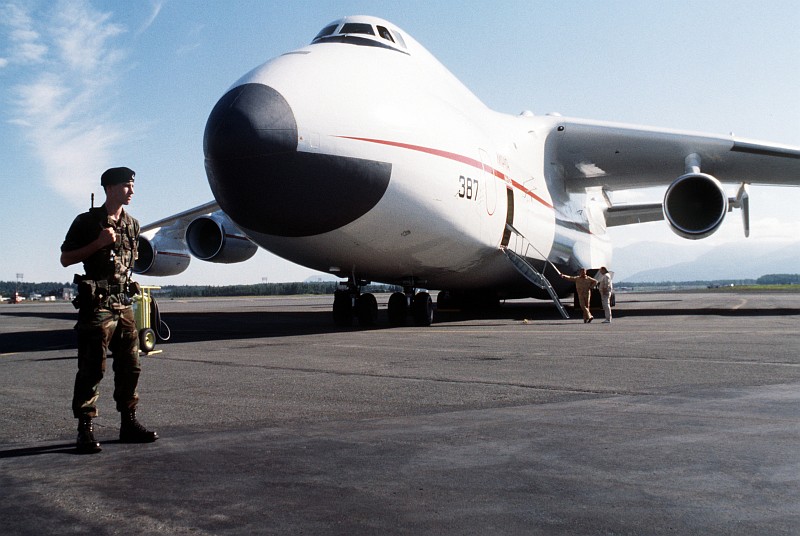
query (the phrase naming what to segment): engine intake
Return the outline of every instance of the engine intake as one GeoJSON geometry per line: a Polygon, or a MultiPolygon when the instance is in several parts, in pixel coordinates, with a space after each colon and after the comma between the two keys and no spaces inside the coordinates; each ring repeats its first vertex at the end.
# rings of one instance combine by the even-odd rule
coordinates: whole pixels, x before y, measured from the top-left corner
{"type": "Polygon", "coordinates": [[[663,204],[664,215],[673,231],[680,236],[689,239],[702,239],[714,233],[722,223],[729,207],[729,202],[720,182],[713,176],[702,173],[688,173],[675,180],[666,191],[663,204]]]}
{"type": "Polygon", "coordinates": [[[186,243],[192,255],[204,261],[219,263],[234,263],[246,261],[255,255],[259,247],[251,242],[223,212],[217,212],[209,216],[202,216],[192,221],[186,229],[186,243]]]}
{"type": "Polygon", "coordinates": [[[157,230],[141,234],[138,243],[138,257],[134,265],[133,272],[138,274],[154,276],[168,276],[180,274],[188,268],[191,258],[182,241],[167,236],[159,235],[157,230]]]}

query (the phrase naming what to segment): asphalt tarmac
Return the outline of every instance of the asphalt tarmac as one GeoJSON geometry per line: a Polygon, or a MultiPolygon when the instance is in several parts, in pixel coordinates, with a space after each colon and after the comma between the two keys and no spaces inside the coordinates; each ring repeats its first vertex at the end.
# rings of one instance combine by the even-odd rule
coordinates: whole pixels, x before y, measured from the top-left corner
{"type": "MultiPolygon", "coordinates": [[[[138,417],[161,438],[143,446],[118,443],[119,422],[112,399],[113,373],[104,378],[95,430],[104,450],[94,455],[75,454],[76,424],[69,407],[76,365],[72,306],[64,303],[0,305],[0,532],[5,535],[84,534],[289,534],[352,535],[393,534],[482,535],[799,534],[800,523],[800,293],[620,293],[612,324],[561,319],[550,303],[513,303],[488,316],[439,311],[433,327],[334,328],[329,296],[311,297],[162,300],[159,305],[172,337],[155,348],[162,352],[144,357],[138,417]]],[[[386,326],[385,295],[379,319],[386,326]]]]}

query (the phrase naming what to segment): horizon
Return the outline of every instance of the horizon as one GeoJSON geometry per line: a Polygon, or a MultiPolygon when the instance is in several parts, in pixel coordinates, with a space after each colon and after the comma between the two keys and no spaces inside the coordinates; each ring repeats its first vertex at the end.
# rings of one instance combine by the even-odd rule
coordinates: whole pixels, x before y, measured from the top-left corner
{"type": "MultiPolygon", "coordinates": [[[[758,283],[760,279],[777,277],[790,279],[800,278],[800,272],[796,273],[771,273],[752,278],[730,278],[683,280],[631,281],[626,280],[614,281],[616,291],[629,290],[621,285],[639,285],[649,287],[667,285],[704,285],[717,283],[722,284],[737,283],[741,286],[798,286],[800,292],[800,282],[790,282],[758,283]]],[[[236,288],[266,287],[271,286],[277,287],[304,284],[324,286],[338,284],[335,280],[308,280],[304,281],[292,281],[273,283],[260,283],[227,285],[205,284],[172,284],[164,285],[153,291],[157,295],[172,288],[179,289],[212,288],[221,290],[236,288]]],[[[62,289],[75,287],[73,283],[66,282],[62,283],[57,281],[31,282],[22,281],[19,286],[62,285],[62,289]]],[[[383,292],[389,294],[396,285],[379,283],[374,283],[370,292],[377,294],[383,292]],[[377,289],[381,287],[387,288],[383,291],[377,289]]],[[[14,285],[16,281],[0,281],[0,287],[14,285]]],[[[513,299],[536,299],[530,297],[512,298],[513,299]]],[[[38,293],[42,289],[38,288],[30,292],[38,293]]],[[[6,298],[6,295],[0,292],[0,297],[6,298]]],[[[263,294],[267,295],[285,295],[283,294],[263,294]]]]}

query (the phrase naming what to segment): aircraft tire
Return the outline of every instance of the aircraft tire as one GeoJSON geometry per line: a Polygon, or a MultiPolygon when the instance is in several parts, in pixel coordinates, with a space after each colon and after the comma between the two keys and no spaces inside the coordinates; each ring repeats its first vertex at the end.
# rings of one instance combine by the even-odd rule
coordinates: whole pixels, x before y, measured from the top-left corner
{"type": "Polygon", "coordinates": [[[352,325],[353,313],[353,306],[351,297],[348,292],[343,292],[337,291],[334,293],[333,314],[333,320],[336,325],[342,327],[348,327],[352,325]]]}
{"type": "Polygon", "coordinates": [[[414,322],[417,326],[428,326],[432,325],[434,312],[433,305],[433,301],[429,293],[425,292],[420,292],[414,296],[412,304],[412,314],[414,322]]]}
{"type": "Polygon", "coordinates": [[[408,302],[406,295],[399,292],[395,292],[390,297],[388,303],[388,312],[389,324],[392,326],[400,326],[405,325],[409,311],[408,302]]]}
{"type": "Polygon", "coordinates": [[[365,327],[373,326],[377,323],[378,309],[377,300],[373,294],[370,293],[366,293],[359,296],[356,302],[356,316],[360,326],[365,327]]]}

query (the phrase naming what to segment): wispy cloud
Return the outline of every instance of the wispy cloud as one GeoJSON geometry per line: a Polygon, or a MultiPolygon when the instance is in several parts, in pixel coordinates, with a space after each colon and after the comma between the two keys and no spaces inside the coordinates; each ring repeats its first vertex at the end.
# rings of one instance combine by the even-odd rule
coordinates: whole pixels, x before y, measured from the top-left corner
{"type": "Polygon", "coordinates": [[[32,19],[25,10],[14,4],[6,4],[2,10],[2,17],[9,29],[10,57],[7,63],[34,64],[42,62],[44,57],[48,50],[46,45],[41,42],[40,34],[34,30],[34,25],[32,19]]]}
{"type": "Polygon", "coordinates": [[[153,23],[158,16],[163,6],[163,1],[153,1],[152,4],[152,9],[150,15],[142,24],[137,31],[136,34],[139,35],[145,32],[153,23]]]}
{"type": "Polygon", "coordinates": [[[188,31],[187,37],[194,41],[181,45],[176,51],[177,56],[188,54],[202,46],[202,41],[205,28],[205,24],[194,24],[188,31]]]}
{"type": "Polygon", "coordinates": [[[20,5],[10,4],[3,6],[3,22],[9,31],[9,48],[5,68],[14,72],[16,83],[10,88],[12,100],[11,122],[19,127],[41,163],[50,186],[77,206],[85,204],[86,193],[96,188],[97,178],[110,163],[113,149],[120,144],[124,130],[112,117],[113,107],[108,95],[113,94],[119,70],[126,53],[114,42],[126,29],[111,21],[111,15],[93,9],[88,1],[60,1],[54,6],[45,6],[41,12],[30,12],[20,5]]]}

